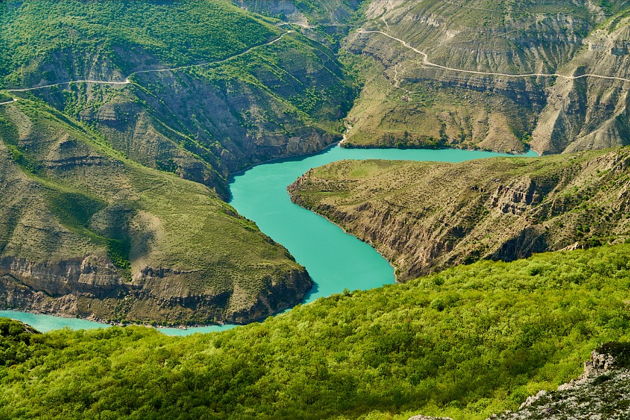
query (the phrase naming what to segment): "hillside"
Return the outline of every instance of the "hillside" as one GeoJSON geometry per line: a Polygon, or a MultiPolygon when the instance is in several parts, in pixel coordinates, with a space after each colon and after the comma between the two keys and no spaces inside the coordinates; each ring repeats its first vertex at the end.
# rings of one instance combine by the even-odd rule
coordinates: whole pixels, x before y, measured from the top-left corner
{"type": "Polygon", "coordinates": [[[354,93],[352,83],[330,49],[286,28],[275,25],[276,21],[243,10],[225,1],[138,2],[127,0],[99,2],[37,0],[33,1],[9,1],[0,5],[0,85],[6,88],[31,88],[76,80],[113,81],[119,84],[89,83],[65,84],[13,94],[18,95],[36,95],[63,112],[88,124],[103,134],[112,147],[146,166],[171,172],[214,188],[226,198],[227,176],[253,164],[275,158],[292,156],[319,151],[339,138],[341,119],[350,107],[354,93]]]}
{"type": "Polygon", "coordinates": [[[372,245],[396,267],[399,280],[404,280],[447,267],[483,259],[512,260],[529,256],[533,253],[630,241],[630,147],[609,150],[538,158],[494,158],[456,164],[442,163],[375,161],[342,161],[311,170],[289,188],[294,202],[323,215],[349,232],[372,245]]]}
{"type": "Polygon", "coordinates": [[[337,49],[343,39],[353,27],[354,23],[361,21],[360,8],[369,2],[365,0],[233,0],[233,3],[244,9],[279,19],[283,22],[300,28],[301,32],[310,37],[337,49]]]}
{"type": "MultiPolygon", "coordinates": [[[[623,418],[630,409],[630,95],[630,0],[5,0],[0,9],[0,308],[95,320],[117,325],[93,330],[40,332],[20,322],[0,318],[0,419],[326,419],[405,420],[414,415],[445,416],[455,420],[580,417],[623,418]],[[395,266],[400,283],[365,291],[349,291],[316,300],[308,293],[331,294],[322,280],[319,290],[306,271],[286,250],[228,204],[230,178],[252,166],[275,159],[292,159],[285,169],[303,155],[318,153],[340,140],[347,147],[401,147],[483,149],[514,153],[534,149],[546,158],[497,158],[461,163],[342,161],[311,170],[289,187],[293,201],[322,215],[373,246],[395,266]],[[218,333],[169,337],[148,326],[189,326],[247,323],[218,333]]],[[[367,257],[355,265],[344,248],[342,264],[374,272],[367,257]]],[[[310,235],[300,234],[306,249],[327,266],[310,235]]],[[[276,182],[263,172],[243,194],[276,182]]],[[[368,286],[365,274],[339,287],[368,286]]],[[[292,208],[285,196],[260,193],[269,204],[279,196],[292,208]]],[[[325,223],[356,245],[367,247],[325,223]]]]}
{"type": "Polygon", "coordinates": [[[349,133],[346,147],[443,147],[476,148],[520,153],[530,146],[536,151],[544,154],[596,149],[630,144],[630,128],[628,115],[630,79],[630,4],[627,0],[605,1],[491,0],[441,1],[372,0],[366,7],[362,24],[348,36],[343,48],[363,81],[363,90],[348,118],[349,133]]]}
{"type": "Polygon", "coordinates": [[[204,324],[222,322],[246,322],[264,317],[300,302],[312,285],[304,269],[295,263],[285,249],[264,236],[253,223],[242,218],[207,187],[137,164],[110,148],[103,137],[92,129],[39,102],[21,99],[14,103],[0,107],[0,195],[3,199],[0,209],[0,308],[24,310],[98,319],[106,321],[147,322],[162,324],[204,324]]]}
{"type": "Polygon", "coordinates": [[[4,196],[13,197],[0,205],[3,223],[0,238],[1,307],[115,321],[184,324],[227,322],[243,323],[267,316],[299,303],[313,284],[306,273],[285,251],[219,199],[228,199],[227,180],[232,174],[266,160],[317,152],[340,138],[343,117],[351,105],[355,87],[330,48],[280,24],[278,20],[252,13],[223,0],[170,2],[118,0],[105,2],[11,0],[0,3],[0,111],[3,123],[0,138],[4,157],[0,179],[4,196]],[[197,182],[211,189],[183,182],[177,177],[197,182]]]}
{"type": "Polygon", "coordinates": [[[480,419],[507,409],[517,409],[526,398],[542,389],[551,390],[581,374],[583,362],[600,343],[629,340],[630,319],[627,311],[630,244],[542,255],[510,263],[484,262],[455,268],[404,284],[325,298],[262,322],[221,333],[172,338],[146,328],[114,328],[84,332],[61,331],[35,335],[14,322],[0,321],[0,418],[93,418],[97,417],[156,418],[384,418],[405,419],[414,414],[450,416],[455,419],[480,419]]]}

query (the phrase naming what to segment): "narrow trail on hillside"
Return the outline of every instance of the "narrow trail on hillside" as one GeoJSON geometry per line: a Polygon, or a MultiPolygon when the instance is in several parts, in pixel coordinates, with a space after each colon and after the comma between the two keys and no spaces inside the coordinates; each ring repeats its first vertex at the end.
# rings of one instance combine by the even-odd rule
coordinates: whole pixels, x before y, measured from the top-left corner
{"type": "MultiPolygon", "coordinates": [[[[133,75],[152,73],[171,72],[212,65],[221,64],[234,59],[245,55],[257,49],[275,44],[294,31],[290,30],[263,44],[259,44],[251,47],[241,52],[222,59],[201,63],[167,68],[143,70],[135,71],[131,73],[122,81],[109,81],[85,79],[50,84],[27,88],[20,88],[4,89],[5,91],[15,93],[26,92],[55,87],[77,84],[90,84],[113,85],[128,85],[133,83],[130,79],[133,75]]],[[[0,103],[2,105],[13,103],[15,100],[0,103]]]]}
{"type": "Polygon", "coordinates": [[[16,93],[32,91],[61,86],[67,85],[78,84],[93,84],[116,85],[127,85],[132,83],[128,80],[122,81],[112,81],[90,80],[77,80],[44,85],[28,88],[22,88],[6,89],[7,92],[11,92],[16,93]]]}
{"type": "Polygon", "coordinates": [[[613,80],[625,82],[630,82],[630,79],[626,78],[611,76],[605,76],[596,74],[588,73],[576,76],[570,76],[557,73],[536,73],[516,74],[492,72],[488,72],[469,70],[454,68],[434,63],[429,60],[428,54],[412,46],[407,42],[399,38],[393,36],[385,32],[377,30],[366,30],[360,29],[357,33],[370,34],[379,34],[396,41],[403,45],[406,48],[422,56],[422,64],[428,67],[432,67],[454,72],[487,76],[497,76],[515,78],[548,77],[555,77],[570,80],[575,80],[589,77],[609,80],[613,80]]]}

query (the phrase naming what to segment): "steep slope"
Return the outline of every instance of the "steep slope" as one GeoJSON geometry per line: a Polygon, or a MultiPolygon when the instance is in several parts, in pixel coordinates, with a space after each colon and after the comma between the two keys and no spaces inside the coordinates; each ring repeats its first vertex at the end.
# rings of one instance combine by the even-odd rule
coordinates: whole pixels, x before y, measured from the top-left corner
{"type": "Polygon", "coordinates": [[[185,178],[204,183],[227,197],[226,180],[229,175],[261,161],[319,151],[339,138],[340,120],[350,107],[353,94],[352,84],[330,49],[297,33],[275,25],[272,20],[242,10],[225,1],[136,2],[132,1],[84,2],[76,0],[60,2],[47,1],[4,1],[0,7],[0,76],[5,88],[31,88],[76,80],[113,81],[118,83],[86,83],[64,84],[14,94],[36,95],[63,111],[98,129],[113,147],[142,164],[176,173],[185,178]]]}
{"type": "Polygon", "coordinates": [[[332,34],[339,33],[350,27],[350,22],[357,18],[356,13],[362,5],[369,2],[364,0],[242,0],[233,0],[234,4],[251,11],[280,19],[284,22],[298,26],[304,29],[314,31],[306,33],[332,34]]]}
{"type": "Polygon", "coordinates": [[[337,295],[295,308],[284,315],[222,333],[172,338],[144,328],[115,328],[85,332],[60,331],[35,336],[13,322],[12,336],[6,337],[0,320],[0,349],[6,345],[9,351],[0,352],[0,418],[101,417],[150,418],[234,418],[314,419],[333,418],[405,419],[418,413],[470,420],[482,419],[495,412],[517,408],[527,397],[543,389],[550,390],[578,375],[590,352],[604,342],[629,340],[628,292],[630,245],[619,246],[541,255],[510,263],[484,262],[455,268],[405,284],[398,284],[375,290],[337,295]]]}
{"type": "Polygon", "coordinates": [[[626,0],[600,2],[587,0],[565,1],[534,0],[517,2],[510,0],[493,1],[479,0],[450,1],[434,0],[411,1],[401,0],[373,0],[365,10],[365,23],[348,37],[345,49],[355,55],[354,62],[364,81],[364,89],[348,119],[349,127],[347,146],[445,147],[478,148],[512,152],[523,151],[530,144],[539,153],[552,153],[599,148],[628,144],[627,94],[630,83],[628,43],[630,39],[627,15],[630,5],[626,0]],[[586,73],[621,78],[617,79],[590,77],[572,79],[586,73]]]}
{"type": "Polygon", "coordinates": [[[343,40],[355,24],[362,21],[360,9],[370,1],[367,0],[233,0],[234,4],[245,9],[281,20],[283,25],[297,28],[301,33],[310,38],[329,46],[337,52],[340,48],[343,40]]]}
{"type": "Polygon", "coordinates": [[[393,263],[401,281],[457,264],[468,263],[483,258],[509,260],[526,257],[536,252],[585,247],[605,243],[623,242],[630,239],[630,147],[611,150],[540,158],[494,158],[457,164],[378,161],[342,161],[311,170],[290,187],[293,201],[325,216],[359,238],[371,244],[393,263]]]}
{"type": "MultiPolygon", "coordinates": [[[[547,153],[567,152],[610,147],[620,144],[630,144],[630,83],[617,80],[603,81],[591,78],[574,80],[558,80],[554,86],[550,88],[548,102],[539,119],[532,137],[532,148],[547,153]]],[[[628,78],[630,66],[630,7],[625,12],[618,15],[599,27],[586,38],[582,50],[568,63],[562,68],[563,72],[571,74],[606,74],[611,76],[628,78]]]]}
{"type": "Polygon", "coordinates": [[[108,321],[152,322],[162,324],[191,324],[225,322],[246,322],[264,317],[298,303],[312,286],[304,269],[295,263],[285,250],[260,232],[254,224],[240,217],[212,191],[206,187],[137,164],[111,149],[95,131],[38,102],[22,99],[14,103],[0,107],[0,195],[3,199],[0,209],[0,307],[92,318],[108,321]]]}

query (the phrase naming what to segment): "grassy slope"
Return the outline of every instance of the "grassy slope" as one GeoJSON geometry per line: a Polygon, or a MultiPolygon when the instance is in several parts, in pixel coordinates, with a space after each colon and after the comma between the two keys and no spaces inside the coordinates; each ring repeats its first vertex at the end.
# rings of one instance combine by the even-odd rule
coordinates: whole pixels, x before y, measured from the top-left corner
{"type": "Polygon", "coordinates": [[[630,222],[628,214],[630,147],[609,150],[540,158],[495,158],[457,164],[417,162],[359,161],[342,161],[312,170],[299,180],[291,191],[295,201],[326,216],[350,232],[373,245],[395,264],[402,279],[412,278],[420,274],[484,258],[511,260],[528,256],[533,252],[552,251],[571,246],[582,247],[623,241],[630,238],[630,222]]]}
{"type": "MultiPolygon", "coordinates": [[[[104,134],[112,146],[144,165],[177,173],[186,178],[214,187],[226,197],[227,176],[252,164],[271,159],[318,151],[333,142],[342,128],[340,121],[351,105],[353,87],[331,50],[294,32],[278,43],[219,64],[173,72],[135,74],[131,78],[135,84],[128,86],[71,85],[33,92],[57,108],[95,127],[104,134]]],[[[1,5],[0,54],[0,78],[5,86],[32,86],[78,79],[122,80],[133,71],[212,62],[228,58],[275,39],[288,29],[274,26],[275,20],[250,13],[222,0],[203,1],[145,2],[118,0],[109,2],[55,1],[6,2],[1,5]]]]}
{"type": "MultiPolygon", "coordinates": [[[[93,315],[106,320],[153,321],[165,323],[200,323],[218,321],[232,313],[245,310],[243,321],[248,318],[247,311],[260,296],[270,289],[270,279],[282,285],[289,274],[303,271],[288,255],[286,251],[260,232],[254,224],[240,217],[208,188],[137,164],[109,148],[98,134],[41,103],[21,100],[15,104],[0,108],[0,149],[5,159],[1,167],[4,194],[8,197],[0,211],[8,222],[1,225],[0,254],[3,258],[18,258],[34,264],[50,264],[50,273],[56,264],[93,255],[101,259],[105,273],[107,260],[116,263],[119,272],[111,275],[121,281],[127,277],[135,287],[142,287],[158,301],[144,307],[140,304],[117,312],[115,301],[91,308],[82,304],[75,315],[84,316],[93,315]],[[180,302],[169,305],[169,299],[222,294],[234,295],[228,302],[201,302],[197,308],[180,302]],[[153,274],[145,274],[149,267],[153,274]]],[[[55,287],[9,269],[18,278],[40,291],[55,287]]],[[[298,291],[292,298],[289,291],[284,306],[298,302],[302,295],[298,291]]],[[[264,314],[249,314],[255,318],[264,314]]]]}
{"type": "Polygon", "coordinates": [[[97,309],[87,303],[78,309],[80,316],[95,314],[102,319],[149,320],[163,322],[205,322],[229,318],[238,322],[258,318],[299,301],[309,284],[303,271],[283,251],[209,191],[148,168],[159,169],[213,187],[224,198],[228,195],[227,178],[232,172],[267,159],[319,151],[334,140],[341,127],[339,120],[350,104],[353,88],[331,50],[294,32],[273,45],[263,45],[281,35],[287,29],[276,27],[273,20],[240,9],[225,1],[116,1],[106,2],[66,1],[9,1],[0,3],[0,84],[6,86],[32,86],[80,79],[122,80],[133,71],[226,60],[220,63],[174,72],[134,74],[133,84],[121,87],[86,84],[56,87],[19,95],[25,99],[1,112],[33,111],[20,122],[8,118],[4,152],[15,160],[9,176],[26,177],[20,171],[39,171],[54,159],[78,158],[78,169],[72,165],[41,173],[37,182],[28,181],[30,199],[41,209],[54,208],[53,214],[33,210],[18,200],[4,203],[3,249],[8,257],[56,263],[96,253],[103,263],[115,262],[118,267],[107,274],[143,283],[145,279],[166,300],[165,309],[120,307],[115,299],[97,309]],[[71,151],[79,156],[64,156],[65,136],[82,136],[79,144],[98,140],[103,150],[71,151]],[[44,122],[31,132],[28,125],[46,113],[80,128],[76,131],[63,124],[44,122]],[[64,191],[49,199],[42,195],[41,181],[64,191]],[[17,233],[37,219],[38,232],[28,232],[33,241],[17,233]],[[38,115],[41,98],[64,114],[47,111],[38,115]],[[129,236],[129,228],[139,224],[147,235],[129,236]],[[54,235],[60,232],[73,240],[55,242],[54,235]],[[135,169],[121,176],[120,162],[135,169]],[[182,312],[171,313],[171,297],[182,312]],[[238,54],[255,46],[262,46],[242,56],[238,54]],[[16,124],[22,124],[20,136],[14,133],[16,124]],[[107,155],[105,168],[99,165],[103,154],[107,155]],[[188,306],[203,305],[197,314],[188,306]],[[19,137],[29,137],[27,144],[19,144],[19,137]],[[214,307],[221,313],[206,313],[214,307]]]}
{"type": "Polygon", "coordinates": [[[291,418],[360,417],[372,412],[371,419],[401,413],[448,414],[457,419],[474,419],[515,406],[543,387],[550,389],[580,373],[582,362],[599,342],[629,339],[630,319],[627,312],[630,245],[540,255],[510,263],[485,262],[458,267],[405,284],[326,298],[263,322],[223,333],[172,339],[141,327],[85,332],[62,331],[31,337],[31,344],[13,345],[0,360],[0,417],[62,416],[68,418],[100,414],[108,416],[194,418],[291,418]]]}
{"type": "MultiPolygon", "coordinates": [[[[56,51],[69,49],[81,54],[98,49],[113,50],[117,48],[141,47],[157,57],[164,66],[182,65],[225,58],[249,47],[267,41],[280,34],[282,30],[265,21],[237,8],[229,6],[229,2],[223,0],[162,2],[156,1],[141,2],[118,0],[103,2],[87,2],[72,0],[63,2],[47,1],[7,1],[0,6],[3,26],[0,36],[4,60],[0,66],[6,82],[23,83],[20,70],[56,51]]],[[[120,60],[121,70],[129,72],[135,69],[127,62],[120,60]]]]}

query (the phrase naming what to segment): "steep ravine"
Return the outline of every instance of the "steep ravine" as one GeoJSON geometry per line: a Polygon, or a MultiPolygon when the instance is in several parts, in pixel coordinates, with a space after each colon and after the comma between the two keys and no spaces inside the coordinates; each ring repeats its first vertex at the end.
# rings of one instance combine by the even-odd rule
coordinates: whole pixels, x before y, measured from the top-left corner
{"type": "Polygon", "coordinates": [[[401,281],[451,266],[483,259],[514,260],[540,252],[587,247],[604,243],[617,243],[630,239],[630,147],[608,151],[535,159],[519,158],[498,158],[454,164],[374,161],[342,161],[309,171],[289,187],[292,201],[323,215],[361,239],[371,244],[395,265],[401,281]]]}

